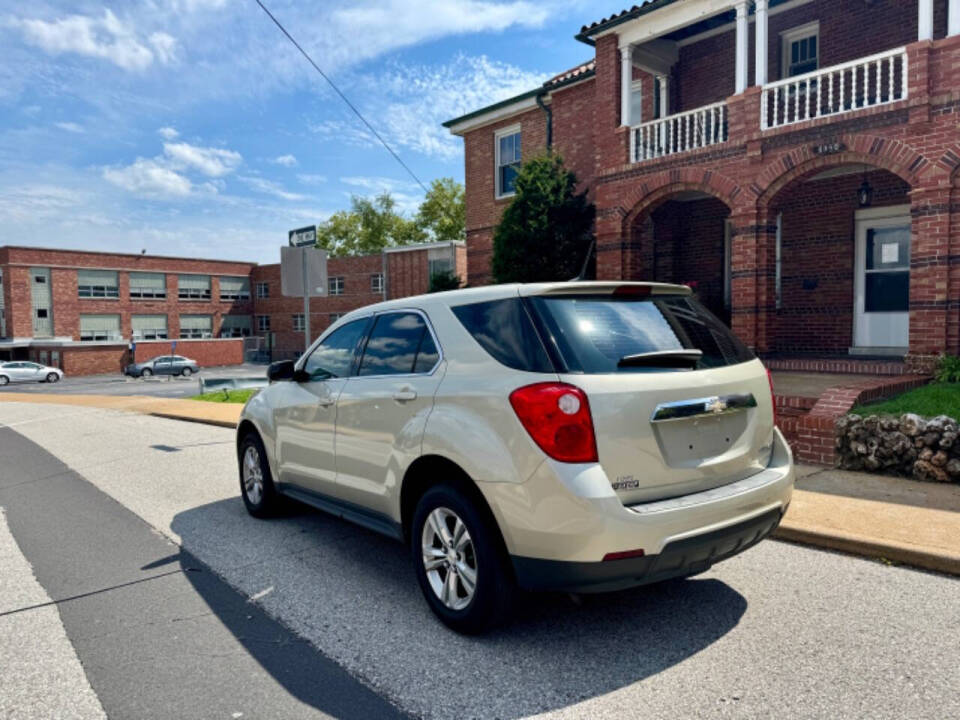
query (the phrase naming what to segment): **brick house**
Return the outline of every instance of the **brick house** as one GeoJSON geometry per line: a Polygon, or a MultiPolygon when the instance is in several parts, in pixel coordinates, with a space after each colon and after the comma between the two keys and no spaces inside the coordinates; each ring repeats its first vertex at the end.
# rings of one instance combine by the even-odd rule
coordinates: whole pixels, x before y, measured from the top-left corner
{"type": "Polygon", "coordinates": [[[960,353],[960,160],[960,0],[651,0],[583,27],[575,38],[589,47],[593,58],[531,91],[444,123],[465,141],[467,261],[471,285],[490,281],[492,234],[510,194],[517,163],[551,147],[561,152],[596,204],[597,276],[601,279],[648,279],[696,284],[698,296],[762,356],[797,360],[830,358],[855,368],[858,358],[895,358],[911,368],[926,368],[939,352],[960,353]]]}
{"type": "MultiPolygon", "coordinates": [[[[2,246],[0,250],[0,360],[30,360],[60,367],[69,375],[119,372],[130,359],[129,343],[134,342],[137,361],[172,352],[189,356],[203,366],[228,365],[244,361],[245,343],[273,349],[280,355],[297,355],[304,347],[303,299],[282,296],[279,264],[261,266],[253,263],[129,254],[2,246]]],[[[311,334],[316,337],[343,313],[384,299],[427,293],[431,274],[451,269],[466,283],[466,248],[462,242],[416,244],[362,257],[330,258],[328,296],[311,299],[311,334]]]]}

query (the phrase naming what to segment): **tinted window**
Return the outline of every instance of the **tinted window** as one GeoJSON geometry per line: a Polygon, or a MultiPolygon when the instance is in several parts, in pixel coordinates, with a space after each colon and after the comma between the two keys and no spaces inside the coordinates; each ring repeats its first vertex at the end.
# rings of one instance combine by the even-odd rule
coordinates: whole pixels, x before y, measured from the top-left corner
{"type": "Polygon", "coordinates": [[[564,362],[571,371],[591,373],[634,372],[662,372],[665,368],[653,366],[619,366],[620,359],[627,356],[653,352],[688,349],[700,350],[703,354],[697,365],[698,369],[727,366],[752,360],[754,356],[732,333],[725,325],[690,296],[665,296],[649,298],[619,298],[607,296],[532,297],[532,304],[554,338],[564,362]]]}
{"type": "Polygon", "coordinates": [[[439,359],[439,353],[432,336],[430,332],[428,331],[423,334],[420,346],[414,366],[414,373],[425,373],[430,371],[435,366],[439,359]]]}
{"type": "Polygon", "coordinates": [[[552,365],[520,297],[463,305],[451,309],[467,330],[484,349],[499,362],[511,368],[533,372],[555,372],[552,365]]]}
{"type": "Polygon", "coordinates": [[[373,375],[408,374],[413,372],[418,352],[425,335],[429,335],[423,318],[415,313],[391,313],[378,316],[366,345],[358,374],[362,376],[373,375]]]}
{"type": "Polygon", "coordinates": [[[303,367],[312,379],[320,380],[332,377],[345,377],[349,375],[357,347],[369,322],[369,318],[364,318],[346,324],[332,333],[311,353],[303,367]]]}

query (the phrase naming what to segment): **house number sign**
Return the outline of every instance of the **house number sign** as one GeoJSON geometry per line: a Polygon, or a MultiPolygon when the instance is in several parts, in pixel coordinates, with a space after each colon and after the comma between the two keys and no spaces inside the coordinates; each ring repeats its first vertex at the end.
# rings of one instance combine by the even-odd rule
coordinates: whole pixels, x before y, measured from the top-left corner
{"type": "Polygon", "coordinates": [[[814,154],[819,156],[836,154],[844,151],[846,147],[842,142],[831,142],[829,143],[825,143],[812,146],[812,151],[814,154]]]}

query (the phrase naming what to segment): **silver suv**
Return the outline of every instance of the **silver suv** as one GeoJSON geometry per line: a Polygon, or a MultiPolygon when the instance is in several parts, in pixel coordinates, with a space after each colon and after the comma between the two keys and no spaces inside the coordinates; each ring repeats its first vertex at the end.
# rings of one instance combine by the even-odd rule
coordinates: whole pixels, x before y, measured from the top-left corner
{"type": "Polygon", "coordinates": [[[778,524],[790,501],[794,476],[790,451],[776,427],[769,376],[761,362],[683,286],[592,282],[492,286],[396,300],[358,309],[339,320],[296,362],[277,362],[268,370],[272,384],[251,399],[243,410],[237,441],[242,497],[250,513],[260,518],[273,513],[285,495],[408,543],[426,601],[443,622],[460,632],[481,632],[507,617],[515,590],[607,591],[698,573],[765,538],[778,524]]]}

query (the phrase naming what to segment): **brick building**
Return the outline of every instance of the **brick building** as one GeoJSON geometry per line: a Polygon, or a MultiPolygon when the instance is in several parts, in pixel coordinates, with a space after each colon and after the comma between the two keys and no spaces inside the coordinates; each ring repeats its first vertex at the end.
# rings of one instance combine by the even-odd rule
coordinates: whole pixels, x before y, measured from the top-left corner
{"type": "Polygon", "coordinates": [[[471,284],[488,283],[493,230],[510,195],[517,163],[551,147],[561,152],[596,204],[597,276],[602,279],[648,279],[696,284],[697,294],[760,354],[769,358],[892,357],[923,368],[940,352],[960,353],[960,34],[960,0],[650,0],[584,27],[576,37],[590,48],[590,60],[528,92],[447,122],[445,126],[465,140],[468,267],[471,284]]]}
{"type": "MultiPolygon", "coordinates": [[[[134,342],[137,361],[171,352],[175,341],[177,353],[192,357],[204,366],[238,364],[245,356],[245,338],[260,338],[246,343],[282,354],[295,354],[304,348],[303,300],[282,296],[279,264],[261,266],[254,263],[6,246],[0,248],[0,359],[28,359],[62,368],[69,376],[120,371],[130,359],[130,344],[134,342]]],[[[329,259],[329,296],[311,299],[311,334],[317,336],[343,313],[370,303],[427,292],[431,275],[444,270],[454,271],[466,282],[466,247],[461,243],[432,243],[392,249],[377,255],[329,259]]]]}

